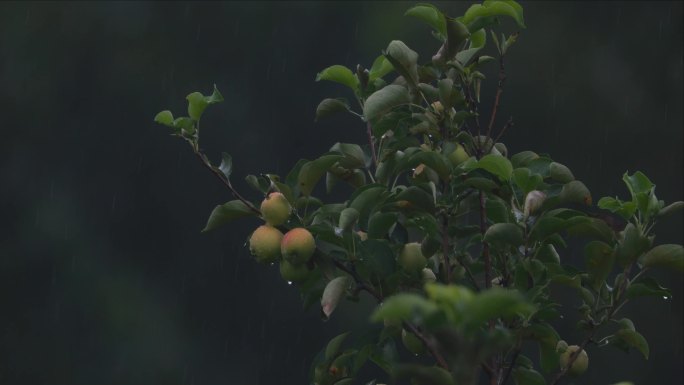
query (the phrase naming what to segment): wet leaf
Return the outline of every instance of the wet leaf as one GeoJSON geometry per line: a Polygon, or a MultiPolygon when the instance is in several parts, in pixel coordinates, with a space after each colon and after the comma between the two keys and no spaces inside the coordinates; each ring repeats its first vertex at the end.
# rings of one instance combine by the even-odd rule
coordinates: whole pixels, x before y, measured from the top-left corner
{"type": "Polygon", "coordinates": [[[315,122],[322,118],[332,115],[339,112],[349,112],[350,108],[346,100],[342,99],[338,99],[326,98],[321,101],[317,107],[316,111],[315,122]]]}
{"type": "Polygon", "coordinates": [[[389,85],[372,94],[368,98],[365,103],[363,109],[366,120],[373,120],[378,118],[392,110],[393,108],[410,103],[410,97],[408,91],[404,86],[398,85],[389,85]]]}
{"type": "Polygon", "coordinates": [[[329,318],[332,313],[336,308],[340,300],[344,297],[346,290],[349,285],[350,281],[349,277],[343,276],[332,279],[326,286],[321,297],[321,305],[322,311],[326,318],[329,318]]]}
{"type": "Polygon", "coordinates": [[[661,267],[675,270],[680,272],[684,271],[684,248],[682,245],[674,244],[666,244],[662,245],[659,245],[648,251],[641,261],[641,263],[644,268],[657,267],[661,267]]]}
{"type": "Polygon", "coordinates": [[[205,227],[201,232],[207,232],[223,225],[235,219],[250,216],[256,216],[256,213],[252,212],[242,201],[234,200],[221,205],[216,206],[212,212],[205,227]]]}
{"type": "Polygon", "coordinates": [[[325,80],[335,82],[346,86],[355,91],[358,91],[359,83],[358,79],[350,69],[344,66],[340,65],[334,65],[325,69],[317,74],[316,81],[325,80]]]}

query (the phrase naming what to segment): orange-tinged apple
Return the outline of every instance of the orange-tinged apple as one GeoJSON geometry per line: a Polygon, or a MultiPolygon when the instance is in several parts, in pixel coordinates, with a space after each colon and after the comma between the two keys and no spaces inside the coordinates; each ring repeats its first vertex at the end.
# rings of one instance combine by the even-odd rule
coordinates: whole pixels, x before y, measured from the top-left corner
{"type": "Polygon", "coordinates": [[[285,260],[294,265],[299,265],[307,262],[313,254],[316,248],[315,241],[311,233],[306,228],[294,228],[285,234],[281,243],[281,252],[285,260]]]}

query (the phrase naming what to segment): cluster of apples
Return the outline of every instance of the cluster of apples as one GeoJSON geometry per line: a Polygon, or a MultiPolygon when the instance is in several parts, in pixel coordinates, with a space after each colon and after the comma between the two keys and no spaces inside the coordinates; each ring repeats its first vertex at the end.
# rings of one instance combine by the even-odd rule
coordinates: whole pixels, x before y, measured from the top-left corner
{"type": "Polygon", "coordinates": [[[311,233],[306,228],[294,228],[284,234],[276,227],[285,223],[292,212],[292,207],[284,195],[279,192],[272,192],[262,202],[260,208],[265,224],[258,227],[252,234],[249,241],[250,251],[258,262],[266,264],[280,262],[280,271],[282,278],[289,282],[299,282],[305,279],[309,273],[307,263],[315,252],[315,241],[311,233]]]}

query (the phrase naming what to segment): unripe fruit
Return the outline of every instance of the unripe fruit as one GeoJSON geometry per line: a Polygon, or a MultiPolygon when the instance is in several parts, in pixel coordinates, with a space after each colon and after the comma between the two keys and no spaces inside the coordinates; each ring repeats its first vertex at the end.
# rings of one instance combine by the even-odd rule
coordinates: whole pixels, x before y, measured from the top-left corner
{"type": "Polygon", "coordinates": [[[427,262],[421,251],[421,244],[416,242],[412,243],[405,244],[400,253],[398,260],[399,265],[405,270],[409,272],[417,272],[422,270],[425,266],[427,262]]]}
{"type": "Polygon", "coordinates": [[[423,283],[433,283],[437,281],[437,279],[434,273],[431,269],[425,267],[422,271],[422,275],[423,283]]]}
{"type": "Polygon", "coordinates": [[[529,216],[530,214],[534,214],[543,204],[546,198],[546,194],[538,190],[534,190],[529,192],[526,196],[524,204],[524,212],[525,216],[529,216]]]}
{"type": "Polygon", "coordinates": [[[270,226],[279,226],[286,222],[290,215],[291,211],[291,206],[283,194],[279,192],[273,192],[268,195],[268,197],[262,201],[260,208],[263,218],[270,226]]]}
{"type": "Polygon", "coordinates": [[[456,144],[456,148],[452,153],[448,155],[448,159],[451,161],[454,166],[457,166],[469,159],[470,157],[463,146],[460,144],[456,144]]]}
{"type": "Polygon", "coordinates": [[[434,111],[438,114],[442,114],[444,111],[444,107],[439,100],[435,102],[434,101],[431,105],[434,111]]]}
{"type": "MultiPolygon", "coordinates": [[[[583,373],[587,370],[589,362],[588,356],[585,350],[582,350],[577,357],[570,368],[567,371],[568,374],[573,375],[579,375],[583,373]]],[[[579,346],[575,345],[570,345],[560,356],[560,368],[566,368],[570,360],[570,355],[575,352],[579,350],[579,346]]]]}
{"type": "Polygon", "coordinates": [[[311,233],[306,228],[295,228],[286,233],[282,239],[281,246],[281,252],[285,260],[294,265],[299,265],[307,262],[313,254],[316,248],[315,241],[311,233]]]}
{"type": "Polygon", "coordinates": [[[309,274],[309,270],[306,264],[294,265],[284,260],[280,262],[280,272],[281,276],[285,281],[292,282],[300,282],[306,279],[309,274]]]}
{"type": "Polygon", "coordinates": [[[277,229],[271,226],[266,225],[262,225],[255,230],[252,234],[249,241],[250,252],[256,259],[259,263],[272,263],[278,261],[281,255],[281,242],[283,238],[283,234],[277,229]]]}
{"type": "Polygon", "coordinates": [[[407,332],[405,329],[402,329],[402,342],[406,348],[408,350],[415,355],[418,355],[424,352],[425,348],[421,340],[412,333],[407,332]]]}

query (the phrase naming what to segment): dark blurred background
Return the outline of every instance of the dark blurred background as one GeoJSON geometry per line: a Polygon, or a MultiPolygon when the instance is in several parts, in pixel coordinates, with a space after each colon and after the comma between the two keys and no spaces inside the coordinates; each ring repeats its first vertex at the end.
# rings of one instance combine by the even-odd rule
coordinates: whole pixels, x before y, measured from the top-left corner
{"type": "MultiPolygon", "coordinates": [[[[215,161],[223,150],[233,155],[235,185],[256,202],[261,198],[243,183],[247,173],[271,172],[285,175],[300,157],[312,159],[338,141],[364,142],[363,126],[349,115],[313,123],[315,107],[323,97],[348,96],[342,86],[314,82],[316,72],[332,64],[369,66],[391,39],[402,39],[426,60],[439,48],[423,23],[402,16],[413,2],[298,2],[294,3],[198,2],[0,2],[0,10],[0,274],[0,384],[305,384],[312,356],[344,327],[359,329],[367,323],[367,314],[354,313],[347,304],[324,324],[315,309],[304,312],[297,291],[281,280],[276,269],[255,264],[243,244],[258,220],[243,221],[208,234],[200,233],[213,206],[233,198],[192,155],[189,148],[151,120],[158,111],[168,108],[180,115],[185,111],[185,96],[195,90],[208,94],[215,82],[227,100],[204,114],[202,146],[215,161]]],[[[507,58],[508,75],[497,126],[513,114],[516,126],[503,138],[512,154],[526,149],[549,153],[589,186],[595,198],[628,194],[620,179],[625,171],[643,170],[657,185],[658,197],[668,202],[682,199],[682,2],[523,2],[527,27],[507,58]]],[[[682,276],[659,273],[662,283],[673,290],[674,300],[639,300],[623,310],[651,344],[651,359],[606,348],[590,350],[590,371],[576,383],[604,385],[628,379],[638,384],[682,384],[682,276]]],[[[657,230],[659,243],[682,243],[682,215],[662,220],[657,230]]],[[[461,15],[471,2],[436,3],[450,15],[461,15]]],[[[569,320],[560,320],[568,342],[580,341],[569,320]]],[[[492,79],[484,92],[484,110],[489,110],[495,85],[492,79]]],[[[516,26],[506,20],[503,29],[512,32],[516,26]]],[[[563,258],[579,260],[581,256],[562,253],[563,258]]]]}

